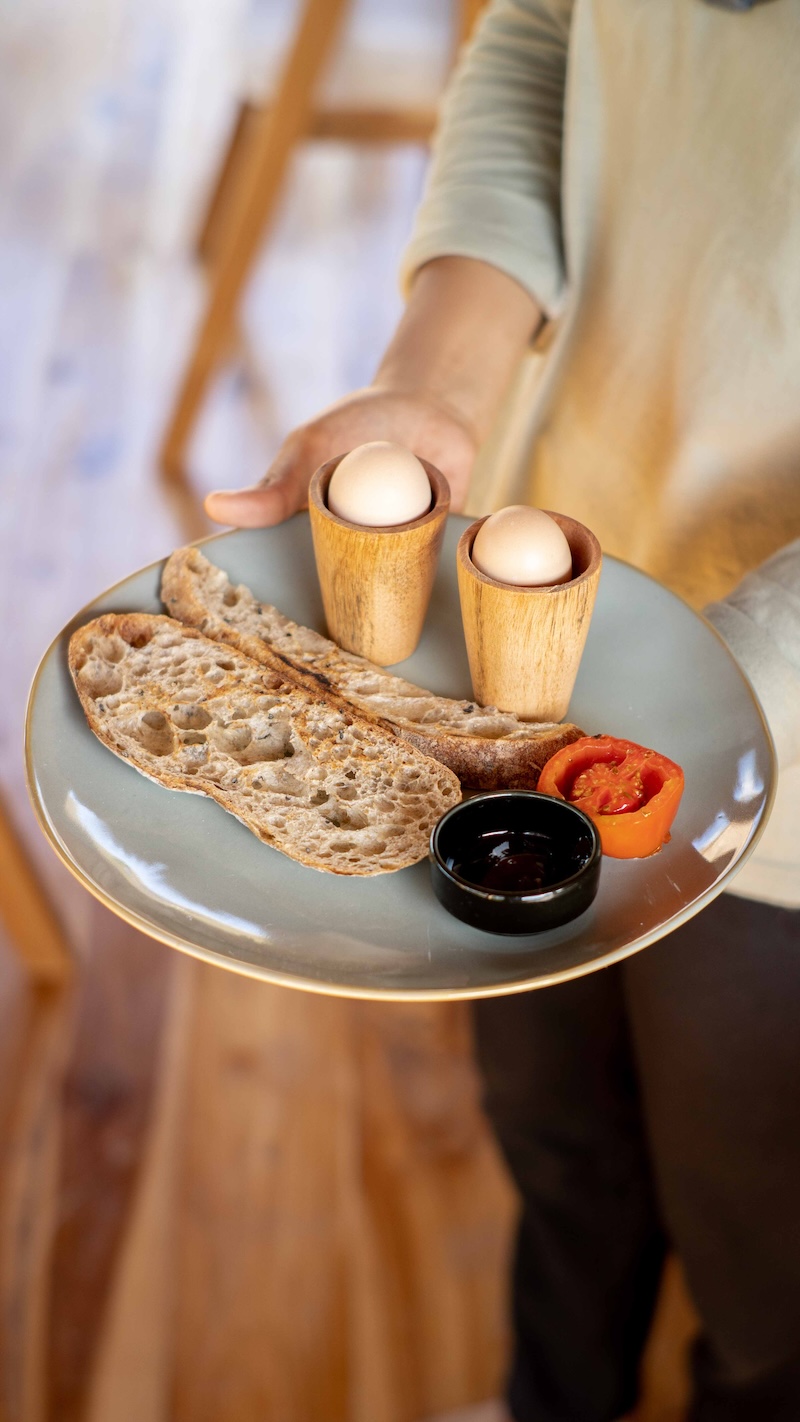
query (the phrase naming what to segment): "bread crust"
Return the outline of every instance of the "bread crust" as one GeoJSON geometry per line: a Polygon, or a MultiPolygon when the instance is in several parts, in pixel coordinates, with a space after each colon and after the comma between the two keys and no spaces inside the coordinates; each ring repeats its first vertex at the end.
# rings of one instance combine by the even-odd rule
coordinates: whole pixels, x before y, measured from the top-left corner
{"type": "Polygon", "coordinates": [[[368,875],[398,870],[425,857],[432,825],[462,796],[456,777],[439,763],[408,745],[337,698],[309,690],[171,618],[131,613],[105,615],[78,629],[70,639],[68,659],[70,673],[91,729],[110,750],[162,786],[207,795],[244,823],[260,839],[309,867],[339,874],[368,875]]]}
{"type": "Polygon", "coordinates": [[[392,731],[410,744],[450,768],[467,789],[486,790],[511,787],[535,789],[542,767],[553,754],[585,733],[572,723],[538,725],[521,721],[509,713],[436,696],[351,653],[344,652],[327,639],[291,621],[269,605],[259,603],[246,586],[233,587],[226,575],[192,545],[176,551],[167,559],[162,576],[161,595],[169,614],[213,639],[236,648],[261,664],[316,693],[343,698],[362,715],[392,731]],[[473,734],[468,727],[479,722],[483,734],[473,734]],[[403,713],[411,709],[418,713],[413,717],[403,713]]]}

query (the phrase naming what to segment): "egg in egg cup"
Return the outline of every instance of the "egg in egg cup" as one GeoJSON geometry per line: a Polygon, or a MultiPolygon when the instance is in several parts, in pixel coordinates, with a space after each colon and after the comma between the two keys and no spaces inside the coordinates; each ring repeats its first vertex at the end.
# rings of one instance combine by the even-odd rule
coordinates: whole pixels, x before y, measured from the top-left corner
{"type": "Polygon", "coordinates": [[[410,656],[419,642],[429,602],[450,503],[450,491],[446,479],[432,464],[420,459],[431,485],[430,509],[410,522],[382,527],[362,526],[335,515],[327,504],[328,485],[343,455],[324,464],[313,476],[309,488],[309,511],[316,563],[329,635],[340,647],[358,654],[382,666],[392,665],[410,656]]]}
{"type": "Polygon", "coordinates": [[[463,625],[475,700],[482,706],[495,706],[528,721],[557,722],[565,718],[587,636],[602,564],[601,548],[594,534],[575,519],[548,511],[567,539],[572,556],[572,577],[567,581],[547,586],[524,586],[499,581],[479,570],[471,556],[474,540],[485,519],[479,519],[463,533],[457,548],[457,573],[463,625]]]}

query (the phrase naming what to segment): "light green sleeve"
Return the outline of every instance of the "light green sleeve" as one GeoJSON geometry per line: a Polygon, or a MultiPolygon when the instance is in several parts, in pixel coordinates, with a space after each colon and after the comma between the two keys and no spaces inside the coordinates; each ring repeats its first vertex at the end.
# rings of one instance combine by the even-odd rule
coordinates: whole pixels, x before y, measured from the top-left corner
{"type": "Polygon", "coordinates": [[[746,576],[727,598],[706,608],[705,614],[724,638],[750,680],[759,698],[775,742],[779,768],[784,769],[800,764],[800,539],[782,549],[746,576]]]}
{"type": "Polygon", "coordinates": [[[435,257],[455,255],[480,259],[500,268],[528,290],[549,316],[557,315],[563,305],[565,284],[560,207],[562,133],[567,52],[573,0],[493,0],[445,95],[428,183],[401,269],[404,288],[421,265],[435,257]]]}

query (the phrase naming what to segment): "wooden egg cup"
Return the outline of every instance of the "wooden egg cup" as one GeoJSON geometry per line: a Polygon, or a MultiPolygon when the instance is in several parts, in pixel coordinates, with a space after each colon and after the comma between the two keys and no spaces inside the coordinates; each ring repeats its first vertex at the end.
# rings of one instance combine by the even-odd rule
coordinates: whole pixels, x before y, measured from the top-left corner
{"type": "Polygon", "coordinates": [[[470,557],[475,537],[485,518],[475,522],[462,534],[457,551],[457,568],[462,617],[475,699],[481,704],[512,712],[524,720],[559,722],[566,715],[589,628],[601,569],[602,553],[596,537],[584,525],[564,515],[550,513],[567,538],[573,558],[573,577],[566,583],[543,587],[522,587],[497,581],[479,571],[470,557]]]}
{"type": "Polygon", "coordinates": [[[361,655],[382,666],[391,665],[411,655],[420,639],[430,597],[450,503],[450,489],[443,475],[424,459],[420,460],[431,482],[432,500],[430,511],[411,522],[384,528],[362,527],[338,517],[327,506],[328,485],[341,456],[324,464],[313,476],[309,488],[309,512],[318,575],[329,634],[340,647],[361,655]]]}

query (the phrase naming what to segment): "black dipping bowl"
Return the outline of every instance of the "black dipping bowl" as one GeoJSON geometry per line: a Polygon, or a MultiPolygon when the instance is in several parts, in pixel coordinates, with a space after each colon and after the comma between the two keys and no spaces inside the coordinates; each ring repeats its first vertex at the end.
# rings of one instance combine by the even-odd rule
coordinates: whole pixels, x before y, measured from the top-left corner
{"type": "Polygon", "coordinates": [[[430,858],[432,882],[437,898],[451,914],[478,929],[497,934],[527,935],[552,929],[581,915],[594,900],[599,882],[601,850],[599,833],[589,817],[575,805],[532,791],[498,791],[475,796],[450,809],[438,822],[431,833],[430,858]]]}

